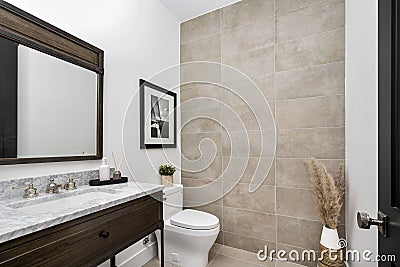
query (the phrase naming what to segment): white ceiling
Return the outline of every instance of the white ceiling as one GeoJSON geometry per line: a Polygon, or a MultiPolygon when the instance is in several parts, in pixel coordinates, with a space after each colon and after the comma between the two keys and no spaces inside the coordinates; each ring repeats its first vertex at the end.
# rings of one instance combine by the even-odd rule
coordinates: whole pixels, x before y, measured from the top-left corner
{"type": "Polygon", "coordinates": [[[241,0],[159,0],[173,16],[175,16],[179,22],[183,22],[209,12],[231,4],[241,0]]]}

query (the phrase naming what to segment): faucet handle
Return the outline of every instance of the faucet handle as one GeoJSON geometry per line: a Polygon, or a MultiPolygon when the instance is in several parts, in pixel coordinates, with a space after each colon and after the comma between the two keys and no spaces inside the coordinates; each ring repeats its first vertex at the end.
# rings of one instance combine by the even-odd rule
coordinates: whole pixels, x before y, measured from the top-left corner
{"type": "Polygon", "coordinates": [[[49,184],[47,186],[46,193],[54,194],[59,193],[59,188],[61,188],[61,185],[59,185],[55,183],[53,178],[52,177],[49,181],[49,184]]]}
{"type": "Polygon", "coordinates": [[[66,190],[72,190],[77,189],[75,181],[78,180],[80,179],[78,179],[70,178],[68,183],[64,184],[63,188],[66,190]]]}
{"type": "Polygon", "coordinates": [[[38,196],[37,189],[38,188],[34,188],[33,184],[31,182],[26,189],[26,185],[24,186],[16,187],[12,187],[12,189],[21,189],[25,188],[23,198],[32,198],[38,196]]]}

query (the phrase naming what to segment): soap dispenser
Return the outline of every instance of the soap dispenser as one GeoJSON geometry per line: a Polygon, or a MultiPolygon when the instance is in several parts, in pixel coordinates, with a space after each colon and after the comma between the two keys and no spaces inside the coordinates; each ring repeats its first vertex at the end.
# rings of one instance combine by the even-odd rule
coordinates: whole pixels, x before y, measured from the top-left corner
{"type": "Polygon", "coordinates": [[[110,178],[110,167],[107,162],[107,158],[104,157],[102,160],[102,163],[99,169],[99,179],[102,181],[111,179],[110,178]]]}

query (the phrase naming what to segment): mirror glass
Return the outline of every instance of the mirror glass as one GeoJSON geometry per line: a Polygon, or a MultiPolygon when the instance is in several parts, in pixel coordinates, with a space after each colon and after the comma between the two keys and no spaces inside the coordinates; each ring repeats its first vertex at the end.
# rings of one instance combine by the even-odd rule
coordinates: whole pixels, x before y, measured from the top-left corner
{"type": "Polygon", "coordinates": [[[97,74],[94,72],[1,37],[0,40],[0,158],[33,158],[83,156],[96,155],[97,109],[97,74]]]}

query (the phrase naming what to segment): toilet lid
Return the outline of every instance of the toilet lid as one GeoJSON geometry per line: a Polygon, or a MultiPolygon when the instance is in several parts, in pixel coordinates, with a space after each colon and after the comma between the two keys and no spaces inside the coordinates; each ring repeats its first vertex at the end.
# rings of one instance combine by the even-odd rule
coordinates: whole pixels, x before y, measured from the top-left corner
{"type": "Polygon", "coordinates": [[[186,209],[171,217],[170,221],[172,225],[180,227],[185,228],[196,230],[209,230],[218,227],[219,221],[218,217],[208,213],[190,209],[186,209]]]}

